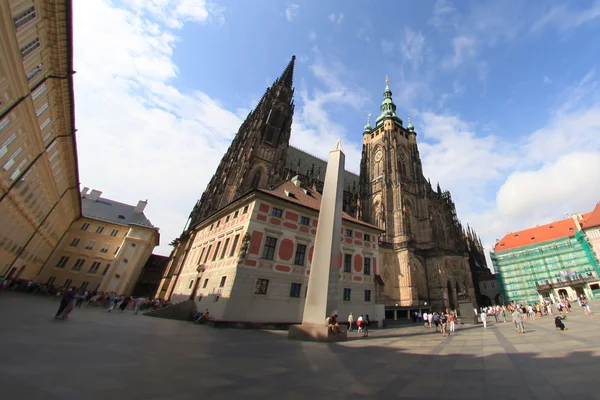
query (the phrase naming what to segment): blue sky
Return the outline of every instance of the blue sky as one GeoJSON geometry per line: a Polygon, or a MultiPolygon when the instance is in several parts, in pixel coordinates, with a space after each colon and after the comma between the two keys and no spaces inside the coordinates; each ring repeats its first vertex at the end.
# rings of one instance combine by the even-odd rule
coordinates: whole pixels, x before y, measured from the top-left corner
{"type": "Polygon", "coordinates": [[[75,4],[76,107],[81,184],[103,190],[106,197],[135,204],[140,199],[148,198],[147,216],[162,230],[161,254],[169,254],[169,242],[181,232],[193,204],[201,194],[243,118],[295,54],[296,111],[292,133],[292,144],[323,157],[338,137],[343,139],[348,170],[358,171],[363,128],[368,112],[377,117],[387,74],[399,112],[406,124],[409,112],[416,128],[425,174],[453,194],[460,219],[473,225],[489,248],[506,233],[564,217],[568,213],[589,212],[600,198],[600,157],[600,99],[598,88],[600,40],[600,1],[586,0],[559,3],[551,1],[430,1],[408,2],[380,1],[274,1],[132,0],[114,1],[92,0],[75,4]]]}

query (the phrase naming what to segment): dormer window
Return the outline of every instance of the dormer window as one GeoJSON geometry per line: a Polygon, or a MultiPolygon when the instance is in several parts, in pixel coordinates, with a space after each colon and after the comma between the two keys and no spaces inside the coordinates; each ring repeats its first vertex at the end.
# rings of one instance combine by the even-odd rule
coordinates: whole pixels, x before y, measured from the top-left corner
{"type": "Polygon", "coordinates": [[[571,227],[567,230],[571,231],[575,230],[571,227]]]}
{"type": "Polygon", "coordinates": [[[122,215],[118,215],[118,218],[120,219],[124,219],[126,218],[122,215]]]}
{"type": "Polygon", "coordinates": [[[514,235],[515,238],[519,238],[519,235],[517,234],[514,235]]]}
{"type": "Polygon", "coordinates": [[[535,240],[535,237],[531,237],[531,240],[535,240]]]}
{"type": "Polygon", "coordinates": [[[549,229],[553,229],[554,228],[551,224],[549,227],[549,229]]]}

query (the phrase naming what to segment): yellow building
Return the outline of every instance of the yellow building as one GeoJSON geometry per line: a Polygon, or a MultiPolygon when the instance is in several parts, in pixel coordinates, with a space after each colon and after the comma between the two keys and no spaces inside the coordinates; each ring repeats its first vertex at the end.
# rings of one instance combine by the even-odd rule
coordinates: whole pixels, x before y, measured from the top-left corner
{"type": "Polygon", "coordinates": [[[155,246],[159,245],[159,232],[146,217],[143,212],[148,201],[141,201],[135,206],[100,197],[102,192],[94,190],[88,193],[88,188],[84,188],[81,197],[83,217],[73,223],[35,280],[41,283],[50,283],[60,287],[76,287],[90,290],[113,291],[122,294],[130,294],[146,262],[155,246]]]}
{"type": "Polygon", "coordinates": [[[71,224],[81,215],[74,121],[72,27],[71,2],[66,0],[2,0],[0,4],[0,276],[34,279],[71,224]]]}

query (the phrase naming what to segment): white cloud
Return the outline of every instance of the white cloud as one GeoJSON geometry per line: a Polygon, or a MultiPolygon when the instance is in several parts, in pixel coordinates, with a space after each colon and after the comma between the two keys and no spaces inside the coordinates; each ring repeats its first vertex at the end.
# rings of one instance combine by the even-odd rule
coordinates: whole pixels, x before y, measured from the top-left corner
{"type": "Polygon", "coordinates": [[[531,31],[536,32],[541,31],[549,26],[561,31],[566,31],[577,28],[594,20],[600,18],[600,1],[595,1],[588,9],[571,9],[569,5],[564,3],[554,6],[538,19],[531,26],[531,31]]]}
{"type": "Polygon", "coordinates": [[[213,172],[208,166],[216,166],[241,122],[237,115],[228,111],[216,100],[199,91],[183,92],[168,83],[179,72],[171,57],[177,40],[173,31],[186,21],[209,22],[213,18],[208,7],[203,10],[198,7],[205,2],[159,1],[139,1],[125,3],[130,7],[119,9],[109,2],[91,1],[77,3],[74,8],[74,20],[75,88],[79,165],[82,184],[103,191],[105,197],[135,205],[140,198],[150,200],[145,213],[155,225],[161,228],[161,246],[156,250],[162,254],[168,254],[170,250],[168,243],[180,234],[191,209],[213,172]]]}
{"type": "Polygon", "coordinates": [[[432,178],[432,182],[440,181],[443,189],[449,189],[456,203],[459,218],[475,228],[488,248],[505,234],[563,218],[566,214],[591,211],[600,198],[600,187],[594,183],[600,181],[600,101],[596,88],[598,82],[592,70],[584,78],[556,95],[564,102],[557,105],[550,121],[543,127],[531,133],[518,133],[522,139],[504,140],[489,127],[480,127],[466,122],[454,115],[442,115],[426,112],[418,116],[421,123],[416,125],[424,140],[419,143],[423,160],[424,173],[432,178]],[[486,197],[485,192],[498,188],[495,198],[486,197]],[[481,132],[485,130],[489,131],[484,137],[481,132]]]}
{"type": "Polygon", "coordinates": [[[343,22],[344,18],[344,14],[342,13],[341,13],[338,15],[334,14],[336,13],[331,13],[329,16],[329,20],[331,23],[340,24],[343,22]]]}
{"type": "Polygon", "coordinates": [[[477,52],[477,39],[472,36],[459,36],[452,39],[453,55],[454,56],[446,58],[443,62],[444,67],[449,68],[456,68],[460,66],[464,63],[471,60],[475,59],[477,52]]]}
{"type": "Polygon", "coordinates": [[[153,20],[166,24],[169,28],[180,29],[185,22],[205,22],[212,18],[216,19],[220,24],[224,24],[224,15],[225,9],[205,0],[125,0],[125,3],[131,11],[135,12],[138,16],[146,14],[153,18],[153,20]]]}
{"type": "Polygon", "coordinates": [[[544,76],[543,78],[543,82],[546,84],[548,84],[552,83],[552,81],[548,76],[544,76]]]}
{"type": "Polygon", "coordinates": [[[423,61],[424,56],[423,53],[425,49],[425,38],[419,31],[418,33],[413,31],[406,25],[403,39],[400,44],[400,49],[401,47],[403,57],[412,64],[414,68],[418,68],[423,61]]]}
{"type": "Polygon", "coordinates": [[[315,61],[309,68],[313,75],[321,82],[325,89],[316,89],[310,92],[302,83],[296,92],[301,100],[302,108],[295,113],[291,139],[291,144],[318,156],[326,159],[329,150],[338,139],[342,139],[346,156],[346,169],[358,173],[362,148],[346,138],[348,134],[343,126],[332,119],[330,115],[333,110],[341,107],[362,110],[369,98],[361,88],[350,86],[344,83],[350,81],[351,74],[343,64],[334,59],[325,59],[320,53],[318,49],[314,49],[315,61]]]}
{"type": "Polygon", "coordinates": [[[311,30],[310,32],[309,30],[309,40],[311,41],[315,41],[317,37],[317,35],[315,31],[311,30]]]}
{"type": "Polygon", "coordinates": [[[285,15],[287,20],[290,21],[292,21],[297,14],[300,6],[297,4],[292,4],[288,5],[285,11],[285,15]]]}

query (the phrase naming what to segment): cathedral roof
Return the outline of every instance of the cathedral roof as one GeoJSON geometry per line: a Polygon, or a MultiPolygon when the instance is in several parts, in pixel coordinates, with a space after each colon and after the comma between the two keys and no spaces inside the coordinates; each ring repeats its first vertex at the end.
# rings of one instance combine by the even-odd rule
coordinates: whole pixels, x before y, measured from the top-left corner
{"type": "Polygon", "coordinates": [[[575,221],[571,218],[562,220],[516,232],[513,232],[506,235],[494,246],[494,251],[498,252],[537,244],[553,240],[574,236],[577,231],[577,227],[575,221]]]}
{"type": "MultiPolygon", "coordinates": [[[[322,197],[319,193],[311,189],[306,189],[296,185],[293,181],[286,181],[272,189],[258,189],[258,191],[281,199],[291,203],[317,211],[319,211],[322,197]]],[[[352,217],[344,212],[342,212],[342,217],[344,221],[350,222],[364,226],[364,227],[383,232],[383,230],[375,226],[352,217]]]]}
{"type": "MultiPolygon", "coordinates": [[[[305,174],[312,169],[314,164],[314,170],[316,174],[320,167],[321,175],[320,180],[323,182],[327,165],[327,161],[321,159],[292,146],[289,146],[288,149],[286,161],[286,168],[292,171],[294,171],[300,174],[305,174]]],[[[359,176],[346,170],[344,173],[344,189],[351,188],[354,184],[358,189],[359,185],[359,176]]]]}

